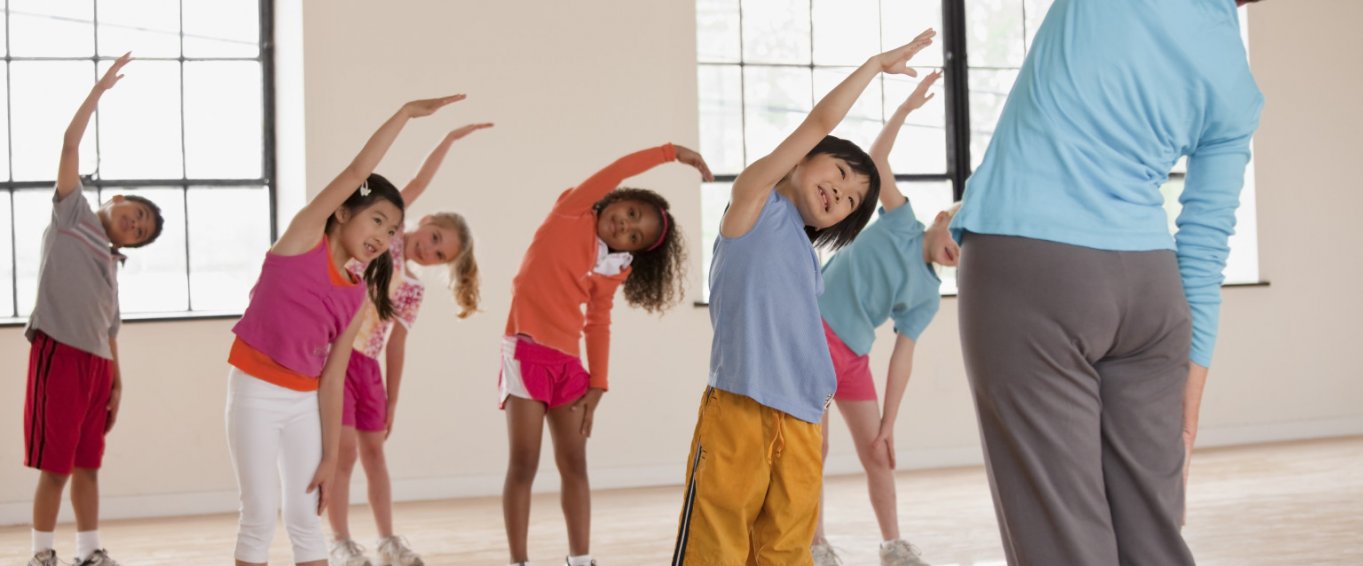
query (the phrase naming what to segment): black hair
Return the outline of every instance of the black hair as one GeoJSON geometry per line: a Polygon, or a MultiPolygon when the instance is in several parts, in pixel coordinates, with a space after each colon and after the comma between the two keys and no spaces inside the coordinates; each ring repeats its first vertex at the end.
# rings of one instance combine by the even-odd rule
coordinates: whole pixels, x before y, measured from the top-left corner
{"type": "Polygon", "coordinates": [[[151,211],[154,222],[153,228],[149,237],[138,243],[121,246],[124,248],[139,248],[151,243],[157,239],[162,233],[164,226],[164,219],[160,207],[147,198],[135,195],[125,195],[121,196],[127,201],[139,204],[145,206],[151,211]]]}
{"type": "MultiPolygon", "coordinates": [[[[381,319],[388,320],[394,315],[394,308],[388,292],[394,273],[391,252],[385,250],[382,254],[369,263],[364,272],[364,278],[367,284],[370,298],[376,308],[381,319]]],[[[350,212],[352,216],[361,212],[381,200],[386,200],[405,213],[405,204],[400,192],[392,183],[379,174],[371,173],[364,184],[351,194],[340,206],[350,212]]],[[[334,213],[327,221],[325,230],[329,234],[336,223],[334,213]]],[[[402,223],[402,217],[397,222],[402,223]]]]}
{"type": "Polygon", "coordinates": [[[869,186],[865,196],[854,211],[835,225],[819,230],[806,226],[805,230],[812,244],[816,246],[836,250],[852,242],[873,216],[879,196],[881,180],[879,172],[872,158],[863,150],[853,142],[827,134],[806,156],[806,160],[821,154],[844,160],[855,173],[866,175],[869,179],[869,186]]]}
{"type": "Polygon", "coordinates": [[[623,285],[625,298],[630,305],[642,308],[651,313],[663,312],[684,297],[684,276],[687,257],[684,238],[665,198],[652,190],[633,188],[618,188],[593,205],[593,212],[599,215],[610,204],[625,200],[636,200],[654,207],[666,229],[661,242],[648,244],[654,249],[634,252],[630,266],[631,272],[623,285]]]}

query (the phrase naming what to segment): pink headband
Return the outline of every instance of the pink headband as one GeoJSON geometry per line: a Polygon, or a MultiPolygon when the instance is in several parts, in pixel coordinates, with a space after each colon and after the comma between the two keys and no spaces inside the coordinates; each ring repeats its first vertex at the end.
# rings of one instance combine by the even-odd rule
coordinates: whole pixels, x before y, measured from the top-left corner
{"type": "Polygon", "coordinates": [[[662,224],[662,230],[658,239],[652,246],[645,250],[645,252],[652,252],[663,244],[667,235],[669,226],[667,210],[659,206],[659,212],[662,224]]]}

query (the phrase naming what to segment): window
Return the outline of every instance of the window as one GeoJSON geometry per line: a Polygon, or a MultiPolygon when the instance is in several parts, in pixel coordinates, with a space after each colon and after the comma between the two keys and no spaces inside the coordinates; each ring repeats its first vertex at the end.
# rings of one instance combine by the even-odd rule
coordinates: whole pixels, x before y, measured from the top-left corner
{"type": "Polygon", "coordinates": [[[98,204],[116,193],[147,196],[161,208],[166,224],[157,242],[125,252],[129,257],[120,274],[120,302],[124,315],[239,313],[244,308],[264,251],[273,239],[273,145],[269,1],[253,0],[85,0],[81,1],[7,0],[1,25],[5,65],[0,71],[0,125],[5,131],[0,155],[0,319],[24,320],[34,306],[42,234],[50,220],[52,192],[63,134],[73,113],[112,60],[128,50],[135,56],[118,85],[104,95],[82,142],[80,163],[87,199],[98,204]]]}
{"type": "MultiPolygon", "coordinates": [[[[697,0],[698,75],[701,152],[709,161],[717,182],[704,184],[702,197],[703,265],[707,275],[713,247],[733,179],[750,161],[767,153],[801,121],[817,100],[870,55],[901,45],[929,25],[940,32],[935,44],[913,60],[922,75],[938,67],[947,69],[936,98],[908,117],[890,159],[898,185],[911,199],[915,212],[925,223],[962,194],[966,179],[985,153],[1004,104],[1036,32],[1053,0],[944,0],[940,3],[909,0],[697,0]]],[[[890,114],[918,84],[915,78],[882,75],[872,82],[834,134],[868,148],[890,114]]],[[[1238,214],[1239,222],[1226,272],[1228,282],[1257,282],[1257,243],[1254,236],[1254,187],[1251,167],[1238,214]]],[[[1172,219],[1176,216],[1183,173],[1177,167],[1163,190],[1172,219]]],[[[955,292],[954,272],[943,272],[943,292],[955,292]]]]}

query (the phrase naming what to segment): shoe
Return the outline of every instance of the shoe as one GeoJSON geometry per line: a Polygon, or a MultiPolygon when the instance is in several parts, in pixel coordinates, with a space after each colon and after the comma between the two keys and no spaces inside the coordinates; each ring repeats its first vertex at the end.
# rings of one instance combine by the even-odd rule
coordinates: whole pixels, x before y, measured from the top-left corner
{"type": "Polygon", "coordinates": [[[370,560],[365,556],[363,547],[349,539],[333,541],[331,550],[329,554],[329,566],[372,566],[370,560]]]}
{"type": "Polygon", "coordinates": [[[888,547],[881,546],[880,550],[881,566],[930,566],[922,560],[920,551],[915,547],[902,539],[897,539],[888,547]]]}
{"type": "Polygon", "coordinates": [[[58,560],[55,550],[51,549],[45,549],[35,554],[28,563],[28,566],[60,566],[61,564],[58,560]]]}
{"type": "Polygon", "coordinates": [[[378,550],[378,566],[424,566],[424,562],[410,547],[406,539],[398,536],[393,536],[381,541],[378,550]]]}
{"type": "MultiPolygon", "coordinates": [[[[571,566],[571,563],[569,559],[565,557],[565,566],[571,566]]],[[[593,558],[591,562],[590,561],[590,566],[597,566],[597,562],[593,558]]]]}
{"type": "Polygon", "coordinates": [[[105,549],[97,549],[88,557],[81,561],[77,561],[74,566],[118,566],[118,563],[110,557],[105,549]]]}
{"type": "Polygon", "coordinates": [[[834,551],[831,545],[825,542],[823,543],[816,543],[811,546],[811,553],[813,560],[814,566],[842,566],[842,561],[834,551]]]}

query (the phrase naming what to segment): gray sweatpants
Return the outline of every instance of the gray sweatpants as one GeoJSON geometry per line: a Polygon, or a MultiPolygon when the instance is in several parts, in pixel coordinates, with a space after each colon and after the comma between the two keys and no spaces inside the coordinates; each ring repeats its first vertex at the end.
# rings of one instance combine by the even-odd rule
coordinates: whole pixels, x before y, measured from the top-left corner
{"type": "Polygon", "coordinates": [[[1112,252],[1025,238],[969,234],[964,239],[958,276],[960,327],[965,363],[975,400],[992,494],[1009,565],[1146,565],[1175,566],[1194,564],[1179,528],[1184,498],[1181,472],[1184,459],[1182,409],[1191,336],[1190,315],[1172,251],[1112,252]]]}

